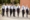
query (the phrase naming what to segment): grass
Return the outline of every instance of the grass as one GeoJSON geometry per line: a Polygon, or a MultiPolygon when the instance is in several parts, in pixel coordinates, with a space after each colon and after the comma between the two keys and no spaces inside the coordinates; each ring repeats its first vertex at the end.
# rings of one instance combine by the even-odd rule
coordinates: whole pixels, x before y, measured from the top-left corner
{"type": "MultiPolygon", "coordinates": [[[[2,9],[1,11],[0,9],[0,15],[2,13],[2,9]]],[[[1,9],[1,5],[0,8],[1,9]]]]}
{"type": "Polygon", "coordinates": [[[1,9],[1,5],[0,7],[1,9]]]}
{"type": "Polygon", "coordinates": [[[0,15],[2,13],[1,9],[0,11],[0,15]]]}

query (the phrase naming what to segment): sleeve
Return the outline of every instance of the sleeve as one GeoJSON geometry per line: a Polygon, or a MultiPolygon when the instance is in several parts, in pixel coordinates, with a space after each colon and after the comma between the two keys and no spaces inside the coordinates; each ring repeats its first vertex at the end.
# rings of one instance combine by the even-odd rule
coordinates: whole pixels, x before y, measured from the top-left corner
{"type": "Polygon", "coordinates": [[[25,8],[24,6],[24,10],[27,10],[25,8]]]}
{"type": "Polygon", "coordinates": [[[19,7],[20,9],[20,6],[19,7]]]}
{"type": "Polygon", "coordinates": [[[11,9],[14,7],[10,6],[10,10],[11,9]]]}
{"type": "Polygon", "coordinates": [[[16,9],[16,5],[14,8],[16,9]]]}
{"type": "MultiPolygon", "coordinates": [[[[10,5],[10,7],[11,7],[11,6],[10,5]]],[[[10,9],[10,8],[9,7],[9,9],[10,9]]]]}
{"type": "Polygon", "coordinates": [[[17,11],[17,6],[16,9],[17,11]]]}
{"type": "Polygon", "coordinates": [[[9,9],[10,9],[9,5],[8,8],[9,9]]]}
{"type": "Polygon", "coordinates": [[[7,6],[4,8],[7,9],[7,6]]]}
{"type": "Polygon", "coordinates": [[[2,9],[4,9],[4,6],[2,4],[2,9]]]}
{"type": "Polygon", "coordinates": [[[23,9],[21,6],[21,11],[23,9]]]}

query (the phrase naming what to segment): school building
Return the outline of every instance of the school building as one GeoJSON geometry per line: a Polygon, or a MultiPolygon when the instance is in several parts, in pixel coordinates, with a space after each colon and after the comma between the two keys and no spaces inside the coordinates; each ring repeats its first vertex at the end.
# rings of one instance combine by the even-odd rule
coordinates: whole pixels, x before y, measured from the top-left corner
{"type": "Polygon", "coordinates": [[[30,8],[30,0],[20,0],[20,4],[21,6],[23,5],[27,6],[26,5],[30,8]]]}

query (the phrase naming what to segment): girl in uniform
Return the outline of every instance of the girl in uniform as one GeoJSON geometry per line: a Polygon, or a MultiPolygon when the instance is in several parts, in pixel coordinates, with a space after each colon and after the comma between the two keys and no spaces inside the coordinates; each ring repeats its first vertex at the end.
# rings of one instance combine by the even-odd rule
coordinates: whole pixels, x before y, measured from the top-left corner
{"type": "Polygon", "coordinates": [[[19,18],[20,7],[21,6],[17,6],[17,14],[19,18]]]}
{"type": "Polygon", "coordinates": [[[5,9],[6,7],[6,14],[8,18],[8,5],[7,3],[5,9]]]}
{"type": "Polygon", "coordinates": [[[3,4],[2,7],[2,16],[4,16],[5,8],[5,4],[3,4]]]}
{"type": "Polygon", "coordinates": [[[26,7],[26,17],[28,17],[28,13],[29,13],[28,7],[26,7]]]}
{"type": "Polygon", "coordinates": [[[10,17],[13,11],[13,6],[11,4],[10,9],[10,17]]]}
{"type": "Polygon", "coordinates": [[[24,17],[25,9],[24,4],[22,7],[22,17],[24,17]]]}
{"type": "Polygon", "coordinates": [[[16,6],[14,4],[13,9],[13,15],[15,18],[15,10],[16,6]]]}

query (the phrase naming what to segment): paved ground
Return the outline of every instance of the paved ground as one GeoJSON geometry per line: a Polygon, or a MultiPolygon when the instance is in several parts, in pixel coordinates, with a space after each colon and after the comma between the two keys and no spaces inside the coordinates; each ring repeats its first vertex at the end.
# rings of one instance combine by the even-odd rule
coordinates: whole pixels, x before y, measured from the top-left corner
{"type": "Polygon", "coordinates": [[[30,20],[30,16],[29,14],[27,19],[26,14],[26,12],[23,19],[22,14],[21,12],[19,15],[19,17],[18,17],[16,12],[15,16],[17,17],[13,17],[13,13],[10,18],[10,13],[9,13],[7,18],[6,14],[6,12],[4,17],[2,17],[1,13],[0,16],[0,20],[30,20]]]}

